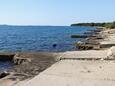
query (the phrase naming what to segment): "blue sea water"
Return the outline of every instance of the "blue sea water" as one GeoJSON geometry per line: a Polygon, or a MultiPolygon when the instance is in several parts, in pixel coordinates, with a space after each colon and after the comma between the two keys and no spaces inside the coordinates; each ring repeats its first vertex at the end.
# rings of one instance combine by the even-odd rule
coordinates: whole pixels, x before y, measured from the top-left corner
{"type": "Polygon", "coordinates": [[[4,62],[0,61],[0,73],[4,71],[7,71],[7,69],[12,68],[13,64],[11,63],[13,62],[7,61],[4,62]]]}
{"type": "MultiPolygon", "coordinates": [[[[73,44],[82,39],[75,39],[71,38],[71,35],[74,34],[82,34],[86,31],[95,29],[96,28],[88,27],[79,27],[63,26],[11,26],[1,25],[0,28],[0,52],[8,51],[13,52],[19,51],[23,52],[24,51],[30,52],[31,51],[52,51],[56,52],[65,51],[69,51],[76,50],[75,46],[73,44]],[[56,44],[58,45],[55,48],[51,45],[56,44]]],[[[11,62],[0,62],[0,72],[1,72],[8,69],[9,68],[13,67],[12,66],[11,62]]]]}
{"type": "Polygon", "coordinates": [[[63,51],[69,51],[74,50],[76,49],[74,45],[73,45],[75,42],[81,40],[79,39],[75,39],[71,38],[71,35],[74,34],[83,34],[85,31],[94,29],[96,28],[88,27],[79,27],[63,26],[13,26],[1,25],[0,28],[0,51],[13,51],[11,52],[16,51],[54,51],[58,52],[63,51]],[[55,48],[51,45],[56,44],[58,45],[55,48]]]}

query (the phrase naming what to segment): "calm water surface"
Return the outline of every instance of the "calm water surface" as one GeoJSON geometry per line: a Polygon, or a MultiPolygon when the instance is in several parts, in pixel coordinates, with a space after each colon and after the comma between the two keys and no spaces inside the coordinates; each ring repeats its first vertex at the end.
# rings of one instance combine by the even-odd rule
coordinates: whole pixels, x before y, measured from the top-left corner
{"type": "MultiPolygon", "coordinates": [[[[63,51],[67,51],[76,50],[76,49],[73,45],[75,42],[81,40],[79,39],[72,39],[70,36],[73,34],[83,34],[85,31],[94,29],[96,28],[86,27],[78,27],[62,26],[0,26],[0,52],[9,51],[11,52],[16,51],[47,51],[54,51],[58,52],[63,51]],[[56,44],[58,45],[54,48],[53,48],[52,44],[56,44]]],[[[12,66],[11,62],[0,62],[0,72],[12,67],[12,66]]]]}
{"type": "Polygon", "coordinates": [[[62,26],[0,26],[0,51],[68,51],[75,50],[75,46],[74,48],[73,43],[79,40],[80,39],[72,39],[70,36],[73,34],[81,34],[88,30],[91,30],[96,28],[88,27],[78,27],[62,26]],[[57,47],[53,48],[52,46],[53,44],[57,44],[57,47]]]}

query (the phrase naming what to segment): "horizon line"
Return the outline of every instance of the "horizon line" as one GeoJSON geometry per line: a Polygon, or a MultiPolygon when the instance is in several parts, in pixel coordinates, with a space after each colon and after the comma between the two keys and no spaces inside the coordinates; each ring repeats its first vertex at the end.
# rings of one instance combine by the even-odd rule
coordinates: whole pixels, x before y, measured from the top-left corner
{"type": "Polygon", "coordinates": [[[22,24],[0,24],[0,26],[71,26],[71,24],[69,25],[38,25],[36,24],[37,25],[32,24],[34,25],[30,24],[31,25],[25,24],[20,25],[22,24]]]}

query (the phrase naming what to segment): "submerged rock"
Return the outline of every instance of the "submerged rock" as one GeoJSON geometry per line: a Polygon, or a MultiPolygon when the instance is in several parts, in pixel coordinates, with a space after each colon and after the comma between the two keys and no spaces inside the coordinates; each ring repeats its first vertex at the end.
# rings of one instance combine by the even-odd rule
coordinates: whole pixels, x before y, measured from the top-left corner
{"type": "Polygon", "coordinates": [[[53,44],[54,49],[57,45],[58,44],[53,44]]]}

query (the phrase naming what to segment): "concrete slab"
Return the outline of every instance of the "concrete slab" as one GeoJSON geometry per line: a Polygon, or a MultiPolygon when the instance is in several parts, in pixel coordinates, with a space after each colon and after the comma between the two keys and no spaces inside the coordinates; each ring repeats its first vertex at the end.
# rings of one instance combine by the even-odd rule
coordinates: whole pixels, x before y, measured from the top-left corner
{"type": "Polygon", "coordinates": [[[115,69],[114,64],[115,66],[115,61],[86,61],[70,60],[63,60],[59,62],[58,62],[52,66],[48,69],[43,72],[31,80],[24,84],[18,85],[19,86],[114,86],[115,84],[115,69]]]}
{"type": "Polygon", "coordinates": [[[103,48],[109,48],[113,46],[115,46],[115,42],[111,41],[102,41],[104,42],[100,42],[100,47],[103,48]]]}
{"type": "Polygon", "coordinates": [[[84,58],[89,59],[87,58],[91,59],[89,58],[94,59],[99,58],[104,59],[102,58],[107,58],[107,56],[108,50],[89,50],[85,51],[69,51],[62,54],[59,58],[62,59],[84,59],[82,58],[86,59],[84,58]]]}

